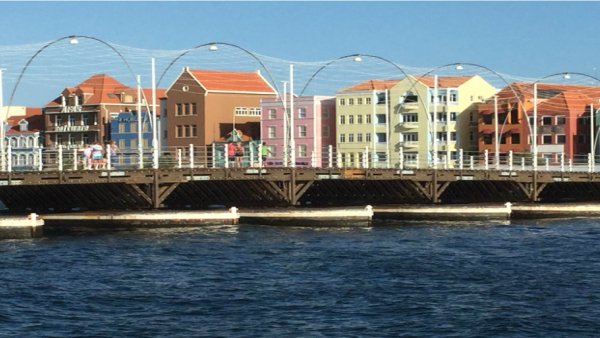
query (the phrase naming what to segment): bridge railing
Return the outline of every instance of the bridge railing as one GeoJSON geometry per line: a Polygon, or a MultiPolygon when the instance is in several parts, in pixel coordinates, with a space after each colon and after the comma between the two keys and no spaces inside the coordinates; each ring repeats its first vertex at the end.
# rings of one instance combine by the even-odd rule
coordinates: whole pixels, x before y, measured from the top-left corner
{"type": "MultiPolygon", "coordinates": [[[[531,153],[500,153],[496,159],[496,153],[458,150],[450,153],[442,152],[434,159],[431,153],[408,152],[401,148],[394,151],[385,149],[351,146],[325,146],[309,151],[301,147],[295,155],[295,167],[418,169],[432,168],[440,169],[491,170],[503,170],[518,171],[525,170],[583,172],[600,172],[600,168],[597,164],[600,160],[599,156],[577,155],[567,160],[563,154],[543,154],[534,162],[531,153]]],[[[114,153],[107,148],[101,160],[86,159],[83,149],[49,148],[36,148],[28,157],[16,152],[12,152],[9,145],[7,153],[7,165],[2,171],[62,171],[106,169],[119,170],[147,169],[154,167],[154,155],[151,149],[144,149],[141,154],[136,150],[124,149],[114,153]]],[[[286,167],[292,166],[290,153],[287,155],[280,151],[269,152],[264,161],[258,144],[246,144],[242,157],[228,156],[226,143],[218,143],[205,146],[163,147],[158,153],[158,168],[211,168],[286,167]]]]}

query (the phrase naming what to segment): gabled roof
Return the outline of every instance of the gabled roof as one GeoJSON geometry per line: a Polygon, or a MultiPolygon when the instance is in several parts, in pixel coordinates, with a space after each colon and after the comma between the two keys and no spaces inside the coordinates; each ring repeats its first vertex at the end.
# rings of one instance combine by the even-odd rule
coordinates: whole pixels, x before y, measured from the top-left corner
{"type": "Polygon", "coordinates": [[[383,90],[390,89],[395,85],[401,80],[394,79],[386,80],[376,79],[368,80],[339,90],[338,93],[349,92],[361,91],[376,90],[383,90]]]}
{"type": "Polygon", "coordinates": [[[208,91],[227,92],[242,92],[253,93],[276,94],[276,92],[260,74],[259,72],[239,72],[212,70],[195,70],[187,70],[195,79],[202,86],[208,91]]]}
{"type": "MultiPolygon", "coordinates": [[[[455,88],[460,86],[475,76],[458,76],[454,77],[450,76],[447,77],[443,76],[438,78],[438,88],[455,88]]],[[[415,77],[415,79],[422,83],[426,86],[432,88],[435,86],[434,81],[434,76],[426,76],[424,77],[415,77]]]]}
{"type": "MultiPolygon", "coordinates": [[[[121,103],[120,98],[116,95],[130,88],[106,74],[95,74],[74,87],[67,88],[64,90],[71,94],[84,94],[86,97],[84,104],[92,104],[121,103]]],[[[60,105],[62,100],[58,96],[56,99],[47,104],[47,106],[53,106],[60,105]]]]}
{"type": "Polygon", "coordinates": [[[586,93],[575,91],[564,91],[546,100],[539,104],[537,108],[538,113],[547,114],[547,113],[562,114],[566,115],[576,113],[581,114],[586,112],[588,106],[594,103],[594,99],[586,93]]]}
{"type": "Polygon", "coordinates": [[[14,116],[7,119],[7,125],[10,126],[6,134],[34,133],[40,131],[44,129],[44,119],[40,108],[27,107],[25,116],[14,116]],[[20,132],[19,122],[24,119],[28,122],[28,132],[20,132]]]}

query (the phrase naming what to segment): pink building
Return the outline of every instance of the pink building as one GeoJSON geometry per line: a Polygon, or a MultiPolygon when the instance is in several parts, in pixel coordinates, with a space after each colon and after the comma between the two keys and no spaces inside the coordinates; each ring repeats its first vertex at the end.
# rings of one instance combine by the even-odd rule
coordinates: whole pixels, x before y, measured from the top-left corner
{"type": "MultiPolygon", "coordinates": [[[[326,96],[305,96],[301,97],[294,97],[293,132],[296,166],[315,166],[320,167],[328,165],[328,149],[330,145],[335,147],[335,98],[326,96]]],[[[286,157],[284,136],[285,134],[284,127],[290,123],[284,124],[284,105],[280,99],[262,99],[261,104],[261,137],[271,152],[267,159],[267,165],[283,165],[286,157]]],[[[289,98],[285,106],[289,109],[289,98]]],[[[288,137],[287,145],[291,143],[288,137]]],[[[289,153],[287,158],[291,158],[289,153]]]]}

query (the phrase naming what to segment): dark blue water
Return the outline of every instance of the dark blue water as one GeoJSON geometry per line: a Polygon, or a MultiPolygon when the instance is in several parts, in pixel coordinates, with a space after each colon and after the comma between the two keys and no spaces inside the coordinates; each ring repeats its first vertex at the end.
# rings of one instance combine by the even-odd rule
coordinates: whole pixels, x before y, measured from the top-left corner
{"type": "Polygon", "coordinates": [[[439,224],[390,222],[368,228],[317,228],[258,226],[215,226],[181,229],[59,234],[31,240],[6,240],[0,242],[0,336],[106,336],[196,337],[201,336],[282,336],[327,337],[331,336],[392,337],[452,336],[457,337],[522,336],[599,336],[600,329],[600,220],[573,219],[557,221],[503,224],[467,223],[439,224]]]}

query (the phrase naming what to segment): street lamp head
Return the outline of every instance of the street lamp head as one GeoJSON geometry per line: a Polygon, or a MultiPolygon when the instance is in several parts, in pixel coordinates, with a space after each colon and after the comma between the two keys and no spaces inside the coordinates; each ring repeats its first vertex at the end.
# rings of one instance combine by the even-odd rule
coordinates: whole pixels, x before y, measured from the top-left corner
{"type": "Polygon", "coordinates": [[[356,55],[353,59],[354,62],[360,62],[362,61],[362,57],[360,55],[356,55]]]}
{"type": "Polygon", "coordinates": [[[76,36],[71,36],[69,37],[70,39],[69,43],[73,45],[75,45],[79,43],[79,41],[76,36]]]}
{"type": "Polygon", "coordinates": [[[457,64],[455,67],[456,70],[463,70],[464,68],[461,64],[457,64]]]}
{"type": "Polygon", "coordinates": [[[217,45],[213,43],[213,45],[212,43],[209,47],[209,51],[216,51],[218,50],[218,46],[217,45]]]}
{"type": "Polygon", "coordinates": [[[570,79],[571,77],[572,76],[568,73],[564,73],[563,78],[566,79],[570,79]]]}

